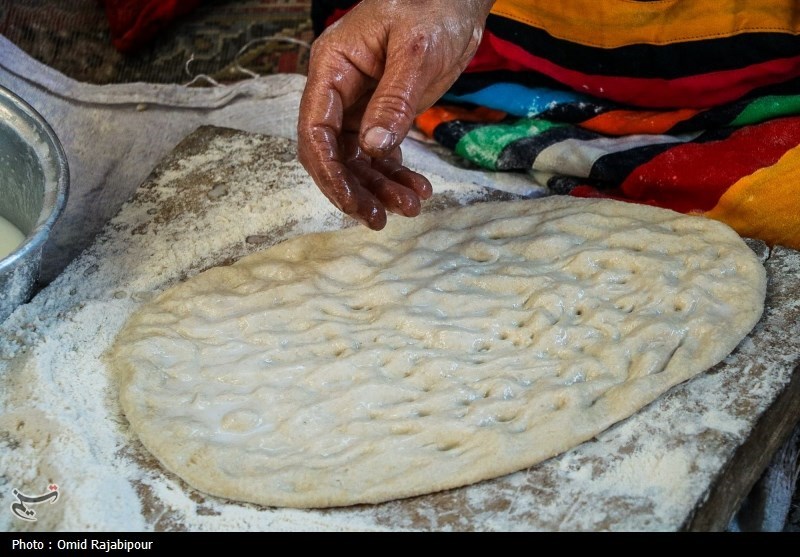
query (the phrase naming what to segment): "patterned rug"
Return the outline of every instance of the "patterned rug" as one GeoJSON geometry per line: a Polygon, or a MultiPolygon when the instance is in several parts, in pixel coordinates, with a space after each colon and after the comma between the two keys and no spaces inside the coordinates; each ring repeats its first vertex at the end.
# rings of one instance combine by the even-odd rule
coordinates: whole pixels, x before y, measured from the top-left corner
{"type": "MultiPolygon", "coordinates": [[[[311,0],[218,0],[205,2],[194,11],[175,22],[156,37],[142,50],[132,55],[123,55],[112,47],[105,13],[98,0],[0,0],[0,33],[38,60],[79,81],[97,84],[123,83],[140,81],[158,83],[186,83],[199,74],[205,74],[220,82],[233,82],[250,76],[236,67],[237,53],[251,43],[238,58],[239,67],[261,75],[276,73],[306,73],[309,50],[295,42],[265,39],[279,37],[310,43],[313,37],[310,15],[311,0]]],[[[197,85],[204,85],[206,81],[198,80],[197,85]]]]}

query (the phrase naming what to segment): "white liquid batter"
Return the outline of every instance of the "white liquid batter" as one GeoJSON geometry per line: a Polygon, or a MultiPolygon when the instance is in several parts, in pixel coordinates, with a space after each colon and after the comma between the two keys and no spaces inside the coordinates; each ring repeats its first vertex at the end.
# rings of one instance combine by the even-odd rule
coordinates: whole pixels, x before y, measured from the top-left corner
{"type": "Polygon", "coordinates": [[[20,230],[0,215],[0,259],[4,258],[13,251],[24,241],[25,237],[20,230]]]}

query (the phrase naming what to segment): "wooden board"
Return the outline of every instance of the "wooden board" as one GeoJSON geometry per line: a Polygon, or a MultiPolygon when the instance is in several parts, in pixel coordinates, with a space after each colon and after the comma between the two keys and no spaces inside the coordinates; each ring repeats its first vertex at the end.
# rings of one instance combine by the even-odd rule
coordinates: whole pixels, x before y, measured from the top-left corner
{"type": "MultiPolygon", "coordinates": [[[[295,159],[294,145],[290,141],[218,128],[202,128],[187,138],[158,167],[95,242],[65,273],[6,323],[0,336],[0,442],[6,450],[0,458],[8,486],[35,494],[52,481],[71,495],[40,511],[37,524],[1,517],[5,529],[312,530],[714,530],[723,529],[774,453],[800,418],[800,301],[800,252],[751,243],[768,268],[769,284],[766,312],[754,331],[724,362],[698,377],[675,388],[637,414],[569,452],[521,472],[460,489],[372,506],[306,511],[262,508],[204,496],[161,468],[130,432],[117,402],[115,385],[102,356],[128,315],[153,294],[210,266],[229,263],[248,253],[302,233],[350,226],[317,191],[295,159]],[[117,501],[114,512],[91,512],[99,496],[117,501]]],[[[425,210],[483,201],[511,199],[508,194],[432,179],[437,194],[425,210]]]]}

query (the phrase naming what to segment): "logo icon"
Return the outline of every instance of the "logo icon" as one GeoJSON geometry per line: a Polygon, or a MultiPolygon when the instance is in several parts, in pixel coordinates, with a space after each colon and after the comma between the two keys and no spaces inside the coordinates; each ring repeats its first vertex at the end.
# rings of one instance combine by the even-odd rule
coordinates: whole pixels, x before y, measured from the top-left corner
{"type": "Polygon", "coordinates": [[[25,505],[37,505],[49,501],[52,505],[59,498],[59,487],[55,484],[49,484],[47,493],[37,496],[29,496],[22,493],[18,489],[13,489],[12,493],[17,500],[17,502],[11,504],[11,512],[20,519],[33,522],[37,520],[35,511],[25,505]]]}

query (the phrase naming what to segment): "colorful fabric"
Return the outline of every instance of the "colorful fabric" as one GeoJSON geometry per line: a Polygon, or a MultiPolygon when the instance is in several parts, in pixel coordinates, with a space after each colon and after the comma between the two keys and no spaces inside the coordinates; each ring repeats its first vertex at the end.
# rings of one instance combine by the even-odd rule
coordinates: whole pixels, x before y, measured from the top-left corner
{"type": "MultiPolygon", "coordinates": [[[[435,140],[476,165],[490,170],[526,172],[557,194],[611,198],[649,204],[713,218],[728,223],[741,234],[800,249],[800,2],[793,0],[604,1],[588,0],[497,0],[477,54],[442,102],[417,118],[417,126],[435,140]]],[[[339,1],[327,23],[345,12],[339,1]]]]}

